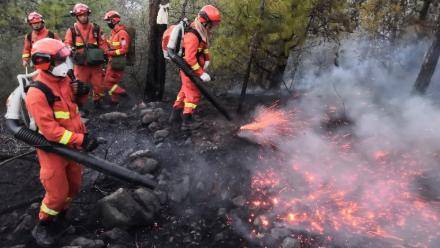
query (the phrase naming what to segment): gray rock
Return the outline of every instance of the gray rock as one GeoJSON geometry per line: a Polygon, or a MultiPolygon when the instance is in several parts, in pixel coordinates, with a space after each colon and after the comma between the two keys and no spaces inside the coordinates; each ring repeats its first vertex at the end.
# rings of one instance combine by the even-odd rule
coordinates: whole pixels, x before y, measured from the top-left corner
{"type": "Polygon", "coordinates": [[[214,241],[215,239],[215,242],[218,242],[224,240],[225,236],[223,232],[216,234],[214,241]]]}
{"type": "Polygon", "coordinates": [[[118,227],[125,228],[142,225],[146,224],[151,223],[153,217],[155,213],[150,211],[155,208],[150,206],[146,207],[145,201],[140,202],[136,201],[137,196],[133,196],[131,192],[126,189],[121,188],[116,191],[98,201],[98,207],[100,216],[105,227],[109,228],[114,227],[118,227]]]}
{"type": "Polygon", "coordinates": [[[184,200],[187,196],[189,192],[190,188],[190,178],[188,175],[184,175],[186,176],[183,176],[181,182],[173,184],[171,192],[169,195],[170,199],[176,202],[180,202],[184,200]]]}
{"type": "Polygon", "coordinates": [[[148,125],[153,122],[156,121],[157,118],[155,117],[153,112],[148,112],[144,114],[142,118],[142,122],[143,124],[148,125]]]}
{"type": "Polygon", "coordinates": [[[156,131],[160,130],[161,127],[160,126],[158,122],[155,121],[153,122],[148,125],[148,129],[153,132],[157,132],[156,131]]]}
{"type": "Polygon", "coordinates": [[[150,102],[146,104],[147,107],[152,108],[158,108],[161,104],[161,102],[150,102]]]}
{"type": "Polygon", "coordinates": [[[134,197],[136,197],[137,201],[150,213],[154,216],[154,214],[158,212],[161,208],[161,206],[159,198],[151,191],[145,188],[139,188],[134,191],[134,197]]]}
{"type": "Polygon", "coordinates": [[[141,174],[146,174],[154,172],[158,167],[159,162],[157,160],[150,158],[141,157],[134,159],[128,166],[129,168],[134,170],[141,174]]]}
{"type": "Polygon", "coordinates": [[[226,215],[226,208],[220,208],[217,213],[218,216],[222,216],[226,215]]]}
{"type": "Polygon", "coordinates": [[[105,247],[105,245],[103,241],[101,240],[94,240],[83,237],[78,237],[71,242],[70,245],[75,246],[79,246],[82,248],[98,248],[105,247]]]}
{"type": "Polygon", "coordinates": [[[122,229],[118,228],[114,228],[101,234],[104,239],[105,240],[109,242],[118,242],[125,243],[130,241],[131,239],[131,237],[128,232],[122,229]]]}
{"type": "Polygon", "coordinates": [[[20,244],[22,245],[17,245],[9,247],[10,248],[26,248],[26,245],[24,244],[20,244]]]}
{"type": "Polygon", "coordinates": [[[120,244],[108,244],[110,245],[106,248],[128,248],[128,246],[120,244]]]}
{"type": "Polygon", "coordinates": [[[149,114],[153,114],[153,112],[154,114],[153,109],[147,108],[145,108],[140,111],[140,116],[143,116],[148,113],[149,114]]]}
{"type": "Polygon", "coordinates": [[[111,112],[109,113],[101,114],[99,118],[103,120],[109,121],[113,121],[117,120],[124,119],[128,118],[128,115],[126,113],[118,112],[111,112]]]}
{"type": "Polygon", "coordinates": [[[158,119],[164,116],[166,116],[166,112],[161,108],[157,108],[153,110],[155,117],[158,119]]]}
{"type": "Polygon", "coordinates": [[[281,245],[281,248],[299,248],[301,247],[301,243],[297,241],[297,240],[290,237],[288,237],[284,239],[281,245]]]}
{"type": "Polygon", "coordinates": [[[152,156],[152,154],[151,150],[147,149],[143,149],[145,150],[141,150],[131,153],[129,156],[129,158],[132,159],[140,157],[148,157],[152,156]]]}
{"type": "Polygon", "coordinates": [[[169,131],[165,129],[161,130],[159,130],[154,133],[154,139],[158,140],[162,139],[162,140],[168,136],[169,135],[169,131]]]}
{"type": "Polygon", "coordinates": [[[232,200],[233,204],[236,206],[242,207],[243,206],[246,204],[246,200],[244,196],[240,195],[241,196],[238,196],[233,199],[232,200]]]}
{"type": "Polygon", "coordinates": [[[271,230],[271,236],[276,240],[284,238],[290,235],[291,233],[290,229],[277,227],[271,230]]]}
{"type": "Polygon", "coordinates": [[[167,201],[167,196],[166,192],[159,190],[156,189],[153,193],[154,193],[159,200],[160,204],[164,205],[167,201]]]}

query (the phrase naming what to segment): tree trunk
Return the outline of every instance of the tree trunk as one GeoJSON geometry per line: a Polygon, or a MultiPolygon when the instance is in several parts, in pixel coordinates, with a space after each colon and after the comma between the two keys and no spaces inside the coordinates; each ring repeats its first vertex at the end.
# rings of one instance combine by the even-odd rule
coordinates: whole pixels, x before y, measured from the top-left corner
{"type": "Polygon", "coordinates": [[[425,21],[427,17],[428,12],[430,4],[431,4],[432,0],[424,0],[423,6],[419,14],[419,18],[421,21],[425,21]]]}
{"type": "MultiPolygon", "coordinates": [[[[257,50],[258,43],[259,41],[259,36],[257,31],[253,36],[251,41],[249,54],[249,58],[246,72],[244,78],[242,86],[241,95],[239,101],[239,103],[237,109],[237,113],[240,113],[242,109],[242,106],[244,102],[246,94],[248,84],[251,72],[252,65],[256,50],[257,50]]],[[[265,0],[260,0],[259,11],[259,19],[263,19],[265,7],[265,0]]],[[[256,30],[260,30],[259,28],[256,30]]]]}
{"type": "Polygon", "coordinates": [[[440,17],[437,22],[435,36],[432,44],[427,53],[425,57],[418,76],[416,81],[414,85],[414,90],[416,93],[423,94],[425,93],[431,81],[433,75],[435,71],[438,61],[440,53],[440,17]]]}
{"type": "Polygon", "coordinates": [[[162,24],[157,24],[156,20],[159,8],[160,0],[149,0],[149,40],[148,63],[147,74],[144,91],[144,99],[147,101],[158,101],[162,100],[164,92],[165,79],[166,69],[166,65],[161,46],[162,37],[168,25],[162,24]]]}
{"type": "Polygon", "coordinates": [[[183,5],[182,3],[182,7],[180,19],[181,21],[185,16],[186,18],[186,8],[188,4],[188,1],[190,0],[184,0],[183,5]]]}

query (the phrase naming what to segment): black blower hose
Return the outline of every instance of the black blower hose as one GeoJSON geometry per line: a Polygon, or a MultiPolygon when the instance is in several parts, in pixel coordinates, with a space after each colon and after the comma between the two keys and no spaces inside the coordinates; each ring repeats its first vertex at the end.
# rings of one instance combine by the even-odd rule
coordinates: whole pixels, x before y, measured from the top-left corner
{"type": "Polygon", "coordinates": [[[128,169],[105,160],[98,158],[88,154],[71,149],[66,146],[59,144],[50,142],[47,140],[40,134],[25,127],[19,125],[18,120],[12,119],[6,119],[6,127],[13,133],[14,137],[30,145],[48,152],[52,152],[77,162],[89,168],[131,183],[153,189],[157,186],[157,183],[151,179],[128,169]]]}

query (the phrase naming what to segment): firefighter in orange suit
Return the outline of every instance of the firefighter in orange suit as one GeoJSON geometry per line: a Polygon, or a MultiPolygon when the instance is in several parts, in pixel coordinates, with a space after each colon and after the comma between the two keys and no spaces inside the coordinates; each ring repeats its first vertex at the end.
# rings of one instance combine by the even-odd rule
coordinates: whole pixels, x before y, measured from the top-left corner
{"type": "MultiPolygon", "coordinates": [[[[106,51],[107,46],[101,28],[89,22],[89,16],[91,12],[90,8],[86,4],[79,3],[74,6],[73,11],[71,11],[71,15],[75,16],[77,21],[73,26],[67,30],[64,42],[74,50],[74,73],[76,78],[81,81],[92,85],[93,93],[93,101],[96,107],[100,107],[104,91],[102,85],[104,75],[101,64],[95,65],[90,65],[84,57],[85,47],[99,48],[106,51]]],[[[84,96],[77,100],[80,107],[87,103],[87,96],[84,96]]]]}
{"type": "Polygon", "coordinates": [[[119,96],[126,95],[126,92],[119,84],[122,80],[124,73],[123,69],[116,69],[112,68],[112,61],[114,57],[118,57],[122,56],[125,57],[129,49],[130,43],[130,38],[128,34],[124,25],[120,24],[121,18],[120,14],[115,11],[110,11],[105,14],[104,20],[112,30],[111,32],[111,36],[108,40],[108,49],[107,54],[109,58],[109,62],[107,66],[104,81],[104,86],[108,93],[111,99],[111,104],[117,104],[119,101],[119,96]]]}
{"type": "Polygon", "coordinates": [[[61,40],[58,35],[58,34],[50,31],[45,27],[45,23],[42,15],[36,12],[33,12],[28,15],[27,19],[27,23],[31,26],[32,30],[31,32],[25,35],[23,51],[22,52],[22,62],[23,66],[28,66],[29,62],[32,46],[35,42],[41,39],[46,38],[53,38],[59,40],[61,40]]]}
{"type": "MultiPolygon", "coordinates": [[[[98,145],[97,140],[86,133],[86,129],[80,118],[77,104],[73,102],[74,96],[70,79],[66,77],[68,72],[73,66],[70,60],[70,48],[60,41],[50,38],[46,38],[34,43],[31,53],[31,59],[34,66],[40,72],[33,80],[46,86],[56,98],[52,105],[49,103],[47,94],[39,88],[30,86],[25,99],[27,110],[34,119],[40,132],[47,140],[69,146],[74,149],[83,149],[87,151],[93,151],[98,145]]],[[[37,153],[40,164],[40,179],[45,191],[39,214],[39,222],[32,231],[32,235],[40,246],[49,246],[54,245],[60,222],[59,215],[63,215],[73,197],[80,191],[82,166],[56,154],[37,149],[37,153]]]]}
{"type": "MultiPolygon", "coordinates": [[[[215,7],[211,5],[205,5],[200,11],[194,22],[191,25],[192,31],[188,32],[185,32],[182,43],[183,53],[184,59],[197,75],[205,82],[211,81],[211,77],[205,72],[210,62],[210,56],[208,48],[208,35],[209,31],[218,25],[221,20],[221,16],[219,10],[215,7]]],[[[183,113],[183,118],[182,129],[194,129],[201,125],[199,123],[194,121],[193,114],[201,97],[201,93],[191,80],[185,75],[183,71],[180,71],[180,74],[182,85],[175,102],[173,106],[173,111],[170,118],[170,122],[180,122],[182,111],[183,113]]]]}

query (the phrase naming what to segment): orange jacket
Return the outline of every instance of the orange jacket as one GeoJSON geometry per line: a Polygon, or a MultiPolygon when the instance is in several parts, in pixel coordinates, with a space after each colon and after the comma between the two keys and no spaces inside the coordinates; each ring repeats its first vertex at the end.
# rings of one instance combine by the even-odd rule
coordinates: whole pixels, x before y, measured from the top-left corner
{"type": "Polygon", "coordinates": [[[42,82],[51,89],[54,95],[60,97],[60,100],[54,102],[54,105],[51,107],[48,102],[45,94],[39,89],[32,87],[28,90],[25,100],[27,109],[35,121],[40,133],[48,140],[66,145],[79,149],[82,145],[86,129],[80,118],[78,107],[73,101],[74,96],[70,86],[71,81],[68,77],[60,79],[53,76],[41,70],[34,80],[42,82]]]}
{"type": "MultiPolygon", "coordinates": [[[[186,32],[183,37],[182,46],[184,50],[184,59],[199,77],[201,75],[204,73],[203,67],[206,61],[210,61],[210,56],[208,47],[206,42],[203,41],[199,42],[197,35],[191,32],[186,32]]],[[[194,28],[194,24],[190,25],[194,28]]]]}
{"type": "Polygon", "coordinates": [[[124,55],[128,52],[131,40],[128,34],[124,25],[116,25],[114,29],[113,29],[111,33],[111,37],[107,40],[108,44],[108,51],[107,53],[110,57],[115,56],[124,55]]]}
{"type": "MultiPolygon", "coordinates": [[[[31,33],[31,40],[29,43],[28,34],[25,35],[24,40],[24,45],[22,53],[22,57],[23,61],[27,61],[31,58],[30,57],[32,46],[35,42],[41,39],[49,37],[49,31],[47,28],[43,27],[41,30],[37,31],[33,30],[31,33]]],[[[61,40],[57,33],[54,33],[54,38],[58,40],[61,40]]]]}
{"type": "Polygon", "coordinates": [[[83,52],[84,48],[85,42],[88,44],[98,45],[98,41],[99,43],[99,48],[103,49],[105,52],[107,49],[107,45],[101,28],[100,28],[97,39],[95,39],[93,33],[94,27],[92,23],[82,24],[78,21],[74,24],[74,28],[76,29],[76,39],[74,42],[72,39],[72,33],[70,27],[67,31],[65,37],[64,43],[69,46],[71,47],[75,47],[77,50],[77,52],[83,52]],[[83,40],[81,36],[85,39],[87,39],[87,41],[83,40]]]}

